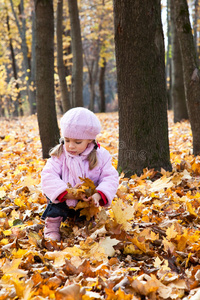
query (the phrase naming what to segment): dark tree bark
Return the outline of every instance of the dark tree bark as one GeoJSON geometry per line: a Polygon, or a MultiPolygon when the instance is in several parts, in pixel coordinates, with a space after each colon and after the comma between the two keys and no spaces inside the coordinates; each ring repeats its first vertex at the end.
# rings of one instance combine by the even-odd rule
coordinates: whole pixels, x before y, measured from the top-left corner
{"type": "Polygon", "coordinates": [[[105,80],[106,64],[106,60],[104,57],[103,62],[103,64],[100,69],[99,82],[99,86],[100,102],[100,112],[104,112],[106,111],[105,96],[105,80]]]}
{"type": "Polygon", "coordinates": [[[13,115],[14,117],[18,117],[19,115],[18,108],[20,112],[21,117],[23,115],[23,111],[20,99],[19,84],[17,82],[18,77],[17,73],[17,69],[15,57],[13,45],[11,35],[10,29],[9,16],[7,11],[7,16],[6,20],[8,33],[9,39],[9,44],[10,48],[11,56],[12,65],[13,73],[16,83],[16,87],[18,91],[17,99],[15,100],[13,104],[14,104],[14,108],[13,115]]]}
{"type": "Polygon", "coordinates": [[[177,32],[181,51],[182,60],[183,68],[183,72],[185,92],[189,118],[191,126],[193,138],[193,155],[199,155],[200,153],[200,110],[200,74],[198,66],[198,61],[196,53],[191,27],[187,2],[186,0],[174,0],[175,6],[175,16],[177,32]]]}
{"type": "Polygon", "coordinates": [[[31,69],[30,75],[31,89],[31,110],[32,114],[36,113],[36,89],[35,85],[36,77],[35,79],[36,73],[36,52],[35,54],[36,48],[36,38],[35,33],[36,29],[35,18],[35,9],[33,6],[32,13],[32,37],[31,54],[31,63],[30,61],[31,69]]]}
{"type": "Polygon", "coordinates": [[[133,1],[129,0],[114,0],[115,40],[118,89],[119,107],[119,153],[118,170],[124,171],[127,177],[135,173],[141,174],[146,167],[150,168],[171,170],[169,151],[167,113],[167,97],[165,79],[164,44],[161,20],[161,9],[159,0],[153,0],[143,1],[137,0],[133,1]]]}
{"type": "Polygon", "coordinates": [[[71,100],[71,105],[74,107],[83,106],[83,53],[82,48],[81,31],[80,24],[78,7],[77,0],[68,0],[69,13],[70,17],[71,31],[70,30],[71,35],[72,43],[71,42],[72,48],[73,59],[72,61],[73,65],[72,70],[72,79],[70,96],[71,100]]]}
{"type": "Polygon", "coordinates": [[[49,155],[49,150],[57,144],[60,136],[57,122],[55,105],[54,84],[54,21],[53,4],[53,0],[36,0],[36,86],[37,108],[37,113],[39,128],[40,135],[42,146],[43,154],[43,158],[47,158],[49,155]]]}
{"type": "Polygon", "coordinates": [[[0,117],[5,117],[5,104],[3,100],[2,101],[2,96],[0,96],[0,117]]]}
{"type": "Polygon", "coordinates": [[[63,60],[63,36],[62,38],[63,28],[62,22],[63,16],[63,0],[58,0],[57,3],[57,25],[56,29],[57,43],[57,66],[59,78],[61,95],[63,110],[65,112],[70,109],[70,101],[68,89],[66,79],[66,75],[65,68],[63,60]]]}
{"type": "Polygon", "coordinates": [[[171,48],[172,56],[172,90],[171,88],[172,94],[172,99],[174,115],[174,122],[179,122],[185,119],[188,119],[188,114],[186,104],[184,87],[183,74],[183,70],[182,61],[179,42],[178,39],[174,16],[175,11],[174,2],[173,0],[170,0],[170,4],[171,26],[171,40],[172,50],[171,48]]]}
{"type": "Polygon", "coordinates": [[[172,109],[172,105],[171,88],[171,56],[170,52],[171,44],[171,27],[170,12],[169,1],[171,0],[167,0],[167,42],[167,53],[166,58],[167,56],[166,63],[166,77],[167,91],[168,105],[168,109],[170,110],[172,109]]]}
{"type": "Polygon", "coordinates": [[[99,65],[99,58],[100,58],[99,54],[100,50],[100,47],[99,36],[98,39],[94,41],[95,40],[89,41],[89,42],[85,48],[84,55],[85,64],[86,64],[88,70],[88,74],[89,84],[90,94],[89,109],[92,111],[94,111],[95,101],[96,95],[95,91],[95,87],[97,82],[98,77],[99,65]]]}

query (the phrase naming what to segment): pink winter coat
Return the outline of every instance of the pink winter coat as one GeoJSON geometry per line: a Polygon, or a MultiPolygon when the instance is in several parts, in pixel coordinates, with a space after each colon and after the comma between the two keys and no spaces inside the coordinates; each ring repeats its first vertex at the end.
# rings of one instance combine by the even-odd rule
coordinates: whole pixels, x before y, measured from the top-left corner
{"type": "MultiPolygon", "coordinates": [[[[63,145],[63,152],[60,157],[53,156],[49,158],[41,174],[42,191],[53,203],[58,203],[57,197],[65,191],[68,187],[68,182],[73,186],[78,183],[82,183],[79,177],[86,177],[92,180],[96,186],[96,189],[101,192],[106,196],[108,203],[104,206],[110,206],[111,202],[115,195],[119,184],[119,178],[118,173],[112,165],[111,160],[111,156],[107,150],[102,147],[98,148],[97,151],[98,165],[93,169],[89,171],[89,164],[87,160],[88,155],[95,145],[91,144],[81,155],[77,156],[71,156],[66,150],[63,145]]],[[[74,201],[72,200],[66,200],[69,201],[74,201]]]]}

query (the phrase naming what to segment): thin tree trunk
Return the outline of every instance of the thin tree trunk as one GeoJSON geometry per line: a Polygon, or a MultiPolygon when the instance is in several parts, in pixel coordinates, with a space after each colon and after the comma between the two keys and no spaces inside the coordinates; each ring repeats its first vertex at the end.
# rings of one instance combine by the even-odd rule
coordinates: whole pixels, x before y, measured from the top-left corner
{"type": "Polygon", "coordinates": [[[185,94],[183,76],[183,70],[182,61],[179,42],[178,39],[174,16],[175,10],[174,4],[173,0],[170,0],[171,25],[171,39],[172,51],[171,49],[172,55],[172,97],[174,116],[174,122],[179,122],[185,119],[188,119],[188,114],[186,105],[185,94]]]}
{"type": "Polygon", "coordinates": [[[106,64],[106,60],[104,57],[103,62],[103,67],[102,65],[100,69],[99,82],[99,86],[100,102],[100,112],[105,112],[106,110],[106,106],[105,101],[106,103],[105,96],[105,80],[106,64]]]}
{"type": "Polygon", "coordinates": [[[197,31],[198,25],[198,16],[199,18],[198,13],[198,0],[195,0],[194,7],[195,5],[194,9],[195,9],[194,17],[194,21],[193,25],[194,29],[193,28],[194,32],[194,43],[196,51],[197,54],[198,50],[198,39],[197,35],[198,29],[197,31]]]}
{"type": "Polygon", "coordinates": [[[200,154],[200,107],[200,74],[198,66],[198,61],[195,49],[191,26],[189,16],[188,6],[186,0],[174,0],[175,6],[175,16],[177,32],[180,45],[182,58],[183,68],[183,73],[185,90],[186,100],[188,111],[189,118],[190,120],[193,138],[193,152],[195,156],[200,154]]]}
{"type": "Polygon", "coordinates": [[[5,102],[4,104],[5,99],[3,102],[2,97],[1,95],[0,98],[0,117],[5,117],[5,102]]]}
{"type": "Polygon", "coordinates": [[[36,105],[36,89],[35,85],[36,77],[35,79],[36,73],[36,52],[35,54],[36,48],[36,38],[35,34],[36,36],[35,30],[36,32],[35,15],[35,9],[33,9],[32,12],[32,37],[31,54],[31,70],[30,74],[31,90],[31,110],[32,114],[36,113],[37,110],[36,105]]]}
{"type": "MultiPolygon", "coordinates": [[[[10,30],[9,17],[8,13],[7,11],[7,16],[6,20],[8,33],[9,39],[9,44],[10,48],[11,56],[12,65],[13,73],[15,80],[17,80],[17,72],[16,63],[12,41],[10,30]]],[[[18,117],[19,113],[18,115],[19,99],[19,87],[18,83],[16,83],[16,87],[18,91],[18,95],[15,101],[13,101],[14,107],[13,116],[18,117]]]]}
{"type": "Polygon", "coordinates": [[[167,52],[166,69],[166,79],[167,89],[168,105],[168,109],[172,109],[172,105],[171,88],[171,57],[170,53],[171,43],[171,27],[170,12],[169,1],[171,0],[167,0],[167,42],[168,40],[167,47],[167,52]]]}
{"type": "Polygon", "coordinates": [[[54,86],[54,23],[53,0],[36,0],[36,79],[37,109],[37,113],[41,143],[42,141],[43,158],[47,158],[49,155],[49,150],[58,143],[60,137],[59,132],[56,115],[55,103],[54,86]]]}
{"type": "Polygon", "coordinates": [[[164,48],[164,42],[161,19],[161,9],[159,0],[150,0],[146,1],[134,0],[114,0],[114,14],[116,58],[118,88],[119,110],[119,152],[118,171],[124,171],[125,176],[130,176],[136,173],[140,175],[145,167],[157,169],[163,168],[167,170],[171,170],[169,151],[167,113],[167,99],[165,75],[164,48]]]}
{"type": "Polygon", "coordinates": [[[58,0],[57,3],[57,25],[56,29],[57,41],[57,65],[59,78],[60,84],[61,97],[62,101],[63,111],[65,112],[70,109],[70,101],[68,89],[66,79],[65,72],[65,68],[63,60],[63,40],[62,36],[63,30],[62,20],[63,16],[63,0],[58,0]]]}
{"type": "Polygon", "coordinates": [[[71,30],[72,50],[73,57],[72,64],[73,62],[72,72],[72,76],[71,91],[70,95],[71,101],[71,105],[74,107],[83,106],[83,55],[82,48],[81,31],[80,24],[78,7],[77,0],[68,0],[69,13],[70,17],[71,30]]]}
{"type": "Polygon", "coordinates": [[[93,57],[90,66],[87,63],[89,75],[90,94],[90,98],[89,109],[93,111],[94,111],[96,94],[95,91],[95,86],[97,81],[99,69],[99,61],[100,55],[99,57],[100,48],[100,44],[99,39],[98,39],[96,48],[93,53],[94,59],[93,57]]]}
{"type": "MultiPolygon", "coordinates": [[[[98,56],[93,59],[92,60],[90,67],[88,63],[87,67],[88,65],[89,80],[90,94],[90,98],[89,109],[92,111],[94,111],[95,99],[96,95],[95,90],[95,86],[97,79],[98,74],[98,70],[99,54],[96,55],[98,56]]],[[[97,54],[99,51],[99,49],[97,49],[97,54]]]]}

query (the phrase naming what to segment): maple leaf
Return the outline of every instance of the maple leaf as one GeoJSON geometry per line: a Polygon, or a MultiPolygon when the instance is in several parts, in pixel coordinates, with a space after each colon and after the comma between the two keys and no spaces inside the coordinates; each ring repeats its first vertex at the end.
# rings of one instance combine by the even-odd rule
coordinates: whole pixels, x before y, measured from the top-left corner
{"type": "Polygon", "coordinates": [[[96,217],[100,210],[100,207],[96,207],[92,202],[82,201],[79,200],[79,201],[76,206],[75,209],[76,210],[77,210],[81,209],[80,214],[80,216],[86,216],[86,220],[88,221],[92,219],[94,217],[96,217]]]}
{"type": "Polygon", "coordinates": [[[6,278],[8,277],[10,278],[11,276],[22,277],[24,276],[29,272],[18,268],[20,263],[21,263],[21,258],[16,258],[18,259],[13,259],[11,263],[9,260],[6,260],[5,264],[2,267],[2,271],[3,271],[5,275],[2,277],[6,278]]]}
{"type": "Polygon", "coordinates": [[[154,192],[163,190],[163,189],[172,187],[173,186],[173,182],[171,181],[172,177],[173,176],[169,177],[165,177],[167,176],[165,175],[163,176],[159,179],[152,183],[150,190],[150,192],[154,192]]]}
{"type": "Polygon", "coordinates": [[[84,293],[83,290],[81,293],[81,290],[80,285],[76,284],[73,284],[66,287],[63,287],[63,288],[56,292],[56,300],[81,300],[84,293]]]}
{"type": "Polygon", "coordinates": [[[132,226],[128,221],[132,219],[134,215],[135,211],[135,210],[134,206],[131,206],[123,203],[122,199],[120,199],[116,202],[113,202],[111,206],[114,216],[115,219],[117,223],[121,224],[125,231],[126,230],[130,230],[132,226]]]}
{"type": "MultiPolygon", "coordinates": [[[[82,198],[81,195],[84,194],[88,197],[92,196],[95,192],[96,194],[96,187],[94,183],[91,179],[87,178],[83,178],[79,177],[79,178],[83,183],[77,188],[73,188],[71,187],[67,189],[68,192],[73,194],[77,199],[80,198],[80,199],[82,198]]],[[[69,187],[69,184],[68,185],[69,187]]]]}
{"type": "Polygon", "coordinates": [[[171,224],[173,225],[166,230],[167,238],[169,240],[170,240],[176,237],[177,236],[177,232],[176,232],[174,224],[171,224]]]}
{"type": "Polygon", "coordinates": [[[111,239],[110,237],[106,237],[106,238],[100,240],[99,245],[101,247],[104,249],[106,255],[110,257],[114,256],[115,252],[114,248],[113,247],[113,246],[117,245],[120,241],[116,239],[111,239]]]}

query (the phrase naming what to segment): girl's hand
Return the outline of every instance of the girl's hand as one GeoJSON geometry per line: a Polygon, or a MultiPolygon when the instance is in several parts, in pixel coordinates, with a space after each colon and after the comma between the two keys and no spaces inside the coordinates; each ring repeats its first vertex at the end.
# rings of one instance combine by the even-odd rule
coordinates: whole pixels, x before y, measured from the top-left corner
{"type": "Polygon", "coordinates": [[[77,183],[74,187],[76,189],[78,189],[82,184],[81,183],[77,183]]]}
{"type": "Polygon", "coordinates": [[[101,195],[98,193],[96,193],[94,194],[88,198],[87,199],[87,200],[84,199],[84,201],[93,201],[91,202],[93,203],[95,207],[99,207],[99,202],[101,199],[101,195]]]}

